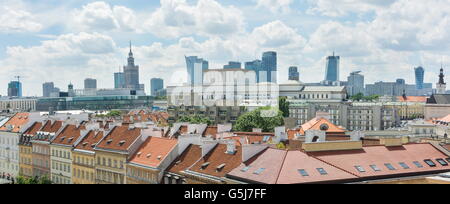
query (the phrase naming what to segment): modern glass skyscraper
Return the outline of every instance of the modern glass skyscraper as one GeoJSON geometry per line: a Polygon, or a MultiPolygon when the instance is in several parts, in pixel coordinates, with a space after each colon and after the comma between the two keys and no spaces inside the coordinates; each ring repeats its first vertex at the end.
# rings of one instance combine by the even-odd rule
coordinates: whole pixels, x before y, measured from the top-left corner
{"type": "Polygon", "coordinates": [[[252,70],[256,72],[257,82],[260,82],[259,73],[259,72],[262,68],[262,61],[260,60],[256,60],[251,62],[246,62],[245,65],[245,69],[248,70],[252,70]]]}
{"type": "Polygon", "coordinates": [[[272,51],[268,52],[264,52],[262,58],[262,68],[259,74],[261,82],[270,82],[277,83],[277,53],[272,51]],[[262,74],[261,72],[262,70],[262,74]]]}
{"type": "Polygon", "coordinates": [[[54,83],[52,82],[47,82],[43,84],[43,97],[50,97],[52,92],[55,90],[54,83]]]}
{"type": "Polygon", "coordinates": [[[226,69],[241,69],[242,67],[242,66],[241,62],[236,62],[230,61],[226,66],[225,64],[223,68],[226,69]]]}
{"type": "Polygon", "coordinates": [[[331,56],[327,57],[326,67],[325,80],[326,81],[334,82],[339,81],[340,56],[335,56],[333,52],[333,56],[331,56]]]}
{"type": "Polygon", "coordinates": [[[191,56],[189,57],[185,57],[186,59],[188,78],[188,84],[193,85],[202,85],[203,83],[203,71],[207,70],[209,69],[209,65],[208,61],[201,59],[203,58],[199,58],[196,56],[191,56]]]}
{"type": "Polygon", "coordinates": [[[420,67],[414,68],[416,81],[416,89],[420,90],[423,89],[424,89],[424,77],[425,71],[423,67],[419,66],[420,67]]]}
{"type": "Polygon", "coordinates": [[[159,91],[163,90],[164,88],[164,80],[159,78],[155,78],[151,79],[151,95],[153,96],[157,96],[159,91]]]}
{"type": "Polygon", "coordinates": [[[97,81],[96,79],[88,78],[84,80],[84,89],[97,89],[97,81]]]}
{"type": "Polygon", "coordinates": [[[290,80],[299,81],[299,77],[300,75],[298,71],[298,67],[293,66],[289,68],[289,77],[288,79],[290,80]]]}
{"type": "Polygon", "coordinates": [[[114,73],[114,85],[115,89],[118,89],[125,88],[125,82],[124,73],[122,72],[116,72],[118,73],[114,73]]]}
{"type": "Polygon", "coordinates": [[[17,81],[11,81],[8,85],[8,96],[11,97],[22,97],[22,86],[21,82],[17,81]]]}

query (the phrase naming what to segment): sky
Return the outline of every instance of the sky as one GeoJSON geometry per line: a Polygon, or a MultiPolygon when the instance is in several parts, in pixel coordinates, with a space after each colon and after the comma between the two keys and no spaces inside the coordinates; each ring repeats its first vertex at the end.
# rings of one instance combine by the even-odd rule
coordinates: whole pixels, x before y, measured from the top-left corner
{"type": "Polygon", "coordinates": [[[340,78],[344,82],[351,71],[362,71],[367,83],[382,81],[394,81],[398,78],[404,78],[408,84],[415,84],[414,67],[423,66],[426,71],[424,81],[435,84],[438,80],[437,76],[442,63],[447,72],[447,81],[450,73],[450,0],[238,0],[122,0],[100,1],[78,0],[1,0],[0,5],[0,95],[6,95],[8,82],[21,75],[24,96],[41,96],[43,82],[53,82],[62,90],[66,90],[69,83],[73,83],[76,89],[82,89],[84,78],[97,78],[99,88],[110,88],[114,86],[113,74],[126,64],[130,41],[132,41],[136,64],[140,65],[140,81],[146,85],[146,91],[150,92],[150,78],[164,78],[166,85],[176,84],[186,80],[186,74],[184,56],[199,56],[210,61],[210,68],[221,68],[229,61],[252,61],[261,57],[264,51],[276,51],[278,55],[278,76],[280,83],[287,80],[289,66],[299,66],[301,82],[317,82],[324,79],[326,57],[334,52],[341,57],[340,78]]]}

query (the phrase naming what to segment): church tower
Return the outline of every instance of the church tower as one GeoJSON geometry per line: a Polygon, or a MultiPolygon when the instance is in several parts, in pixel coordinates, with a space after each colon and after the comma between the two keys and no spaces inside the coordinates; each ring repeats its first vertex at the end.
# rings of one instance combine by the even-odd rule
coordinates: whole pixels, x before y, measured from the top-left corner
{"type": "Polygon", "coordinates": [[[443,68],[441,67],[443,66],[441,66],[439,78],[439,84],[438,82],[436,86],[437,90],[437,94],[446,94],[446,84],[444,78],[445,77],[443,68]]]}

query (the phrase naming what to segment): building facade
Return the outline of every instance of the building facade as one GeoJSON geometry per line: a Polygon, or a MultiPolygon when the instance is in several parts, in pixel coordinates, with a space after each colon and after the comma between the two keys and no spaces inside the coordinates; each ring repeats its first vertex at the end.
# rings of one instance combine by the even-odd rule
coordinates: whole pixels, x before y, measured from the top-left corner
{"type": "Polygon", "coordinates": [[[339,81],[340,58],[339,56],[335,56],[333,52],[333,56],[328,56],[326,62],[326,68],[325,79],[323,80],[330,82],[334,82],[339,81]]]}
{"type": "Polygon", "coordinates": [[[361,72],[357,71],[359,72],[352,72],[348,78],[348,80],[347,91],[349,96],[353,96],[359,94],[359,93],[363,94],[365,93],[365,89],[364,76],[360,74],[361,72]]]}
{"type": "Polygon", "coordinates": [[[10,98],[6,99],[0,99],[0,112],[3,111],[10,111],[17,112],[24,111],[31,112],[36,110],[36,107],[38,99],[36,98],[10,98]]]}
{"type": "Polygon", "coordinates": [[[125,80],[124,73],[122,72],[116,72],[118,73],[114,73],[114,84],[115,89],[118,89],[125,88],[125,80]]]}
{"type": "Polygon", "coordinates": [[[72,153],[73,157],[73,161],[72,165],[73,167],[72,182],[75,184],[95,184],[97,176],[96,177],[96,172],[95,165],[96,167],[95,153],[94,149],[96,145],[103,137],[106,131],[102,129],[100,130],[91,130],[85,135],[75,147],[72,153]]]}
{"type": "Polygon", "coordinates": [[[424,79],[425,71],[423,67],[419,66],[420,67],[414,68],[415,74],[416,85],[416,89],[420,89],[419,90],[424,88],[424,79]]]}
{"type": "Polygon", "coordinates": [[[256,74],[260,75],[259,79],[263,82],[268,82],[277,83],[277,53],[272,51],[268,51],[270,52],[264,52],[262,58],[261,69],[259,73],[256,74]]]}
{"type": "Polygon", "coordinates": [[[300,76],[298,69],[298,67],[293,66],[289,68],[289,76],[288,78],[289,80],[298,81],[301,79],[299,78],[300,76]]]}
{"type": "Polygon", "coordinates": [[[160,91],[164,89],[164,80],[159,78],[152,78],[150,84],[151,82],[151,95],[153,96],[157,96],[160,91]]]}
{"type": "Polygon", "coordinates": [[[185,57],[186,61],[187,70],[188,76],[188,80],[187,80],[189,85],[201,85],[203,82],[203,71],[208,70],[209,68],[209,62],[200,58],[196,56],[188,56],[190,57],[185,57]]]}
{"type": "Polygon", "coordinates": [[[84,80],[84,89],[97,89],[97,81],[96,79],[88,78],[84,80]]]}
{"type": "Polygon", "coordinates": [[[8,90],[7,90],[9,98],[10,97],[22,97],[22,83],[18,81],[11,81],[8,85],[8,90]]]}

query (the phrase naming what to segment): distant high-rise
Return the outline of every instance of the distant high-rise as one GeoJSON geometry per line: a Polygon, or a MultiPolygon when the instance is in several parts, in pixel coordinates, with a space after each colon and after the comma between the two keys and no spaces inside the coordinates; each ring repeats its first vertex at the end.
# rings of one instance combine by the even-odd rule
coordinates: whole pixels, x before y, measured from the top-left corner
{"type": "Polygon", "coordinates": [[[423,67],[419,66],[420,67],[414,68],[415,72],[416,84],[416,88],[420,90],[423,89],[424,89],[424,77],[425,71],[423,67]]]}
{"type": "Polygon", "coordinates": [[[226,66],[225,64],[223,68],[226,69],[241,69],[242,67],[242,66],[241,62],[236,62],[230,61],[226,66]]]}
{"type": "Polygon", "coordinates": [[[365,89],[364,76],[360,74],[361,72],[359,71],[355,71],[357,72],[352,72],[348,78],[347,93],[348,91],[349,96],[353,96],[358,94],[360,93],[364,94],[365,93],[365,89]]]}
{"type": "Polygon", "coordinates": [[[22,97],[22,85],[20,81],[11,81],[8,85],[8,96],[11,97],[22,97]]]}
{"type": "Polygon", "coordinates": [[[262,61],[260,60],[254,60],[256,61],[246,62],[245,65],[245,69],[248,70],[252,70],[256,72],[257,82],[260,82],[259,73],[259,72],[262,68],[262,61]]]}
{"type": "Polygon", "coordinates": [[[96,79],[88,78],[84,80],[84,89],[97,89],[97,81],[96,79]]]}
{"type": "Polygon", "coordinates": [[[185,57],[186,59],[188,78],[188,84],[193,85],[202,85],[203,83],[203,71],[208,70],[209,68],[209,62],[200,58],[196,56],[191,56],[189,57],[185,57]]]}
{"type": "Polygon", "coordinates": [[[260,74],[260,78],[261,82],[270,82],[277,83],[277,73],[276,75],[277,69],[277,53],[272,51],[268,52],[264,52],[262,58],[262,68],[259,74],[260,74]]]}
{"type": "Polygon", "coordinates": [[[124,78],[125,88],[127,88],[135,90],[141,90],[142,86],[139,83],[139,66],[135,65],[131,44],[131,41],[130,44],[130,49],[129,53],[128,62],[127,66],[124,66],[124,78]]]}
{"type": "Polygon", "coordinates": [[[405,85],[406,83],[405,79],[404,79],[398,78],[400,79],[396,79],[396,84],[399,85],[405,85]]]}
{"type": "Polygon", "coordinates": [[[334,82],[339,81],[340,56],[335,56],[333,52],[333,56],[331,56],[327,57],[326,67],[325,80],[325,81],[334,82]]]}
{"type": "Polygon", "coordinates": [[[68,96],[71,97],[75,97],[75,93],[73,84],[71,82],[68,86],[68,96]]]}
{"type": "Polygon", "coordinates": [[[54,83],[52,82],[47,82],[43,84],[43,97],[50,97],[52,92],[55,90],[54,83]]]}
{"type": "Polygon", "coordinates": [[[114,87],[117,89],[125,88],[125,82],[124,73],[122,72],[116,72],[118,73],[114,73],[114,87]]]}
{"type": "Polygon", "coordinates": [[[299,79],[300,73],[299,75],[298,67],[293,66],[289,68],[289,78],[287,79],[297,81],[301,80],[299,79]]]}
{"type": "Polygon", "coordinates": [[[151,95],[154,96],[158,96],[158,92],[162,91],[164,88],[164,80],[159,78],[155,78],[151,79],[151,95]]]}

